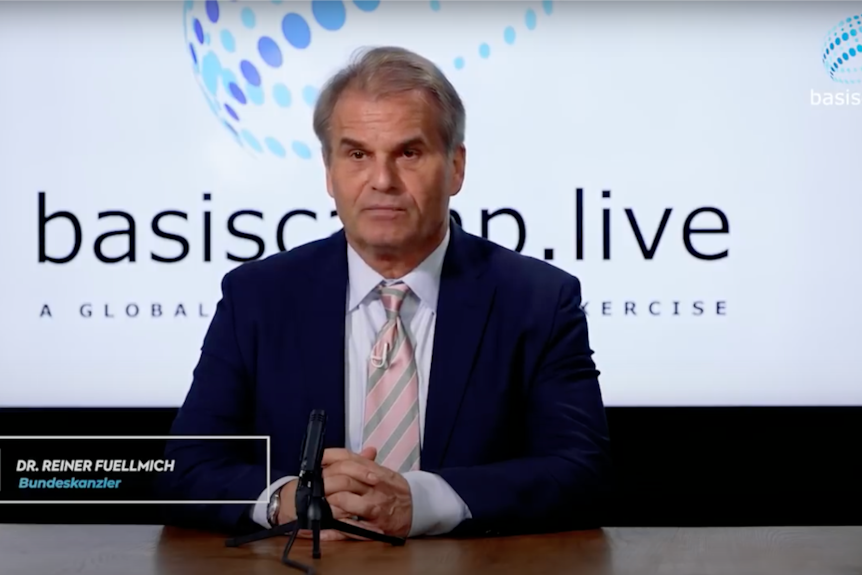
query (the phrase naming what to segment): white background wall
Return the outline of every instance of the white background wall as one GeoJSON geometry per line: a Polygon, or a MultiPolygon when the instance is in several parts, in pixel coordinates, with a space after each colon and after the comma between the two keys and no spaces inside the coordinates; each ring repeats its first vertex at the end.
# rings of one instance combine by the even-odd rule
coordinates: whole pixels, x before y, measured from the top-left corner
{"type": "MultiPolygon", "coordinates": [[[[392,43],[415,49],[437,62],[460,91],[468,109],[468,178],[454,205],[469,232],[481,233],[481,211],[512,207],[522,213],[527,229],[524,253],[542,258],[546,248],[554,248],[554,264],[580,277],[607,405],[773,405],[862,404],[860,367],[862,162],[862,106],[814,106],[811,93],[862,93],[862,86],[834,83],[821,65],[823,40],[835,24],[862,11],[855,3],[445,3],[435,12],[427,2],[385,3],[368,13],[347,2],[344,28],[328,32],[315,23],[309,3],[221,3],[218,23],[211,23],[202,2],[187,10],[181,2],[2,2],[0,11],[0,406],[177,406],[185,396],[203,337],[218,298],[220,278],[235,265],[224,254],[250,255],[256,246],[227,234],[226,220],[237,209],[260,210],[264,220],[241,219],[237,227],[264,238],[267,255],[276,252],[275,231],[280,216],[296,208],[316,211],[320,217],[292,219],[284,236],[289,248],[337,230],[311,125],[311,107],[302,99],[303,86],[318,87],[359,45],[392,43]],[[259,137],[272,134],[288,147],[285,159],[240,145],[214,115],[188,47],[191,41],[200,60],[209,50],[240,79],[239,59],[257,61],[263,76],[264,103],[234,104],[244,127],[259,137]],[[84,238],[79,255],[67,264],[39,263],[38,192],[46,193],[48,214],[67,209],[80,219],[84,238]],[[105,265],[93,255],[97,235],[126,226],[121,220],[96,218],[107,209],[130,212],[137,224],[137,261],[105,265]],[[728,258],[700,261],[686,251],[682,237],[684,217],[699,207],[718,207],[729,219],[729,233],[695,237],[695,247],[706,254],[729,250],[728,258]],[[176,255],[178,244],[155,237],[149,226],[154,214],[166,210],[186,211],[189,220],[165,219],[163,228],[188,238],[190,254],[182,263],[155,263],[149,254],[176,255]],[[282,16],[293,10],[311,22],[312,44],[305,50],[292,49],[279,29],[282,16]],[[650,244],[666,207],[673,210],[653,259],[644,260],[624,213],[631,208],[650,244]],[[265,67],[255,49],[262,33],[279,40],[286,61],[280,70],[265,67]],[[575,260],[575,193],[584,188],[584,260],[575,260]],[[611,209],[611,260],[602,260],[602,208],[611,209]],[[202,262],[203,216],[212,212],[212,262],[202,262]],[[293,94],[290,108],[276,106],[270,90],[282,81],[293,94]],[[210,45],[198,44],[191,24],[196,16],[210,35],[210,45]],[[288,144],[297,139],[312,147],[312,159],[298,158],[288,144]],[[240,11],[249,6],[256,14],[255,29],[243,27],[240,11]],[[230,54],[220,41],[223,28],[232,32],[237,50],[230,54]],[[138,317],[125,317],[127,304],[139,305],[138,317]],[[536,11],[535,28],[527,27],[527,9],[536,11]],[[652,301],[660,302],[661,316],[647,313],[652,301]],[[504,41],[507,25],[515,30],[514,44],[504,41]],[[92,317],[81,316],[81,305],[92,304],[92,317]],[[694,302],[703,302],[704,314],[693,316],[694,302]],[[487,59],[478,54],[483,41],[491,48],[487,59]],[[152,318],[152,304],[161,305],[164,315],[152,318]],[[625,314],[626,302],[634,302],[636,314],[625,314]],[[180,303],[188,316],[172,317],[180,303]]],[[[73,238],[70,224],[56,220],[47,225],[47,253],[68,254],[73,238]]],[[[514,221],[503,217],[491,223],[490,238],[511,248],[518,238],[514,221]]],[[[126,237],[104,243],[108,255],[126,252],[126,237]]],[[[221,77],[213,99],[218,107],[231,100],[221,77]]],[[[699,227],[717,227],[719,218],[703,214],[695,221],[699,227]]]]}

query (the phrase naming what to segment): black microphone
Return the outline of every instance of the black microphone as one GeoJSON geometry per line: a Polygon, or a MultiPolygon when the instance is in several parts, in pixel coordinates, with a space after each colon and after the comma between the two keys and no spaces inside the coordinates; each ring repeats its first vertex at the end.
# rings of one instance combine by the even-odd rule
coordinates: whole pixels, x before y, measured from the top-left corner
{"type": "Polygon", "coordinates": [[[316,409],[310,413],[302,450],[300,465],[300,477],[305,474],[310,473],[319,473],[323,454],[326,424],[326,416],[323,410],[316,409]]]}
{"type": "Polygon", "coordinates": [[[301,451],[300,470],[295,497],[296,520],[275,527],[258,533],[233,538],[226,541],[226,546],[233,547],[279,535],[291,533],[282,555],[282,562],[287,565],[313,575],[314,569],[288,558],[298,532],[303,529],[310,529],[312,533],[312,557],[316,559],[321,557],[320,544],[320,534],[322,530],[331,529],[398,546],[405,545],[405,539],[383,534],[334,519],[331,508],[325,497],[325,491],[322,473],[322,462],[326,424],[326,413],[318,409],[310,412],[306,434],[303,440],[301,451]]]}

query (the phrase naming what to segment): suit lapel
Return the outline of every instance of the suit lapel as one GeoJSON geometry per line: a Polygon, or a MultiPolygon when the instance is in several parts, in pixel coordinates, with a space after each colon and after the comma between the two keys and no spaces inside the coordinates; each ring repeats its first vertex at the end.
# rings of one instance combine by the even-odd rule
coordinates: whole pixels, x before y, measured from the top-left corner
{"type": "Polygon", "coordinates": [[[315,304],[305,301],[299,301],[299,313],[300,321],[297,329],[302,362],[304,366],[303,396],[309,412],[314,409],[324,409],[327,415],[325,447],[345,447],[345,310],[348,278],[347,274],[346,241],[342,230],[326,240],[331,243],[324,246],[320,257],[313,262],[315,269],[308,274],[308,286],[314,293],[315,304]]]}
{"type": "Polygon", "coordinates": [[[451,222],[451,240],[442,268],[433,347],[433,357],[429,382],[421,465],[422,469],[435,469],[442,463],[492,305],[495,286],[484,272],[487,261],[482,256],[481,244],[462,231],[455,223],[451,222]]]}

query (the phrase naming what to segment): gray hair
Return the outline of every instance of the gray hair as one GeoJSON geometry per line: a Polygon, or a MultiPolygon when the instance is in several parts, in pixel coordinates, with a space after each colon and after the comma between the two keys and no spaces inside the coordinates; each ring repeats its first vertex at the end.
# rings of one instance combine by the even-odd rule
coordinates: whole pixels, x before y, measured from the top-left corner
{"type": "Polygon", "coordinates": [[[449,154],[463,144],[465,136],[465,108],[455,88],[438,67],[429,60],[404,48],[387,46],[361,49],[354,54],[351,62],[329,79],[319,94],[313,114],[313,128],[323,148],[324,160],[328,162],[331,151],[331,116],[340,96],[348,89],[355,89],[377,97],[381,97],[416,90],[420,91],[430,98],[439,110],[439,130],[446,149],[449,154]]]}

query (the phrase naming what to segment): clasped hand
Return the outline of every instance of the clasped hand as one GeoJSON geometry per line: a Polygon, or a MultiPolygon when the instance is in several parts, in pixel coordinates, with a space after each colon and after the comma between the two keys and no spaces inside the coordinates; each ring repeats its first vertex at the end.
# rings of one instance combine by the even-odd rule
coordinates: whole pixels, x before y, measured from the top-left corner
{"type": "MultiPolygon", "coordinates": [[[[322,460],[325,494],[333,513],[334,518],[375,532],[400,537],[408,537],[412,522],[412,499],[409,484],[401,474],[379,465],[374,461],[378,450],[368,447],[357,454],[342,448],[329,448],[324,451],[322,460]]],[[[361,537],[347,534],[334,530],[322,530],[321,539],[326,541],[348,539],[365,540],[361,537]]],[[[311,537],[311,531],[300,531],[299,537],[311,537]]]]}

